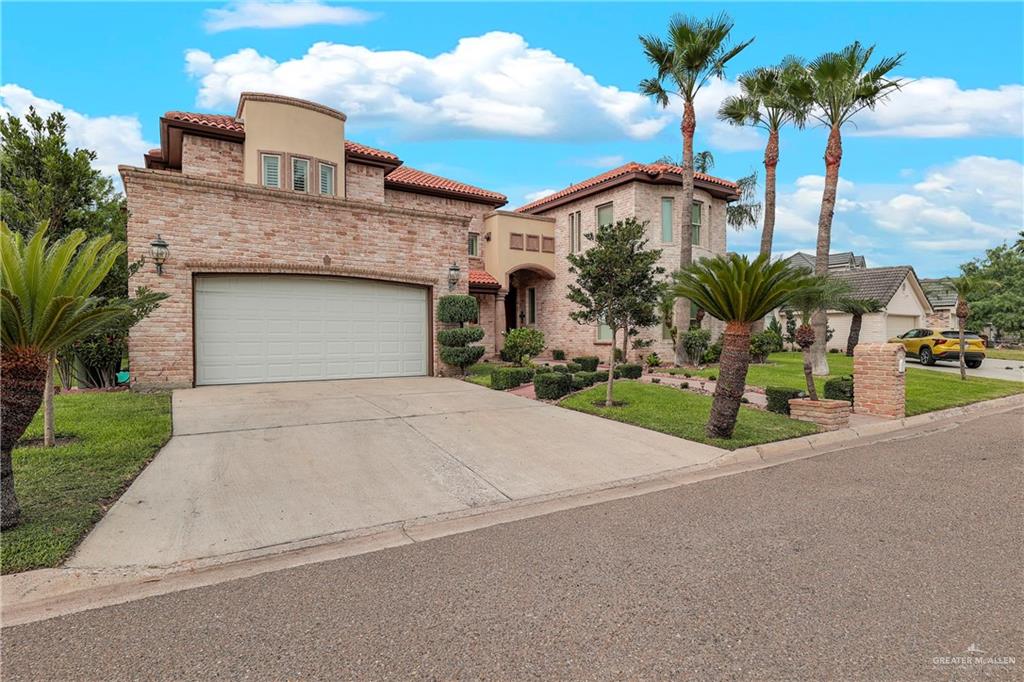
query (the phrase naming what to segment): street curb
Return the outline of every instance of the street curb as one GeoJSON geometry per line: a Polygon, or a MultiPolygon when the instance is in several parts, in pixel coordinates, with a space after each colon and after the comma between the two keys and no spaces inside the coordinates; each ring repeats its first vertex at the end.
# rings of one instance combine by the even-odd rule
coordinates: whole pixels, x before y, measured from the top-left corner
{"type": "Polygon", "coordinates": [[[188,589],[202,587],[279,570],[354,556],[615,500],[620,500],[740,473],[746,473],[839,450],[850,445],[868,445],[919,431],[926,433],[938,427],[944,429],[977,417],[1003,413],[1024,406],[1024,393],[1013,396],[901,419],[737,449],[704,463],[595,486],[373,527],[355,530],[161,568],[85,569],[54,568],[0,576],[0,589],[3,595],[1,625],[8,627],[188,589]]]}

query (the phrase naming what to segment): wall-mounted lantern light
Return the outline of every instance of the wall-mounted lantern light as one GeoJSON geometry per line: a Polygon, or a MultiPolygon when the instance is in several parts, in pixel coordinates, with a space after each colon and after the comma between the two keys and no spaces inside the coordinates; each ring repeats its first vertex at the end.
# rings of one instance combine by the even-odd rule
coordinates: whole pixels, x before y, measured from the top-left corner
{"type": "Polygon", "coordinates": [[[163,265],[166,260],[169,250],[167,242],[158,234],[154,240],[150,244],[152,257],[156,266],[157,274],[162,274],[163,265]]]}
{"type": "Polygon", "coordinates": [[[460,279],[460,266],[454,261],[448,270],[448,281],[449,291],[454,290],[460,279]]]}

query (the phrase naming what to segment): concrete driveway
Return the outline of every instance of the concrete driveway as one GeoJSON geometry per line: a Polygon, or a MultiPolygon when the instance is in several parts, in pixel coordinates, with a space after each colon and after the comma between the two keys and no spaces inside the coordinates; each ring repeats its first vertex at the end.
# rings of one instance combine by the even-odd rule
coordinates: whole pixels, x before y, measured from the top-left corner
{"type": "MultiPolygon", "coordinates": [[[[981,367],[975,369],[967,368],[967,374],[971,376],[1024,382],[1024,362],[1016,360],[1005,360],[993,358],[986,358],[983,362],[981,367]]],[[[922,365],[915,359],[908,358],[908,364],[913,364],[928,370],[948,373],[959,374],[959,364],[955,361],[939,361],[934,365],[930,366],[922,365]]]]}
{"type": "Polygon", "coordinates": [[[162,566],[266,548],[374,526],[616,482],[625,479],[709,462],[723,454],[722,450],[454,380],[425,377],[206,387],[175,392],[173,399],[174,436],[81,545],[67,565],[80,568],[162,566]]]}

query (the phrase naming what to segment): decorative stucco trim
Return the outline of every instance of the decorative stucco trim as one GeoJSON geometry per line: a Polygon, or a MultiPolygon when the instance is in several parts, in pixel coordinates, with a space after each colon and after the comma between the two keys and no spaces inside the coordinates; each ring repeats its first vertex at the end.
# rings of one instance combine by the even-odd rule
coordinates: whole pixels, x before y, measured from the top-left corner
{"type": "Polygon", "coordinates": [[[432,278],[412,275],[402,271],[380,268],[365,268],[341,266],[329,266],[310,264],[269,263],[261,261],[246,261],[188,260],[183,266],[194,274],[216,273],[263,274],[294,274],[317,275],[388,281],[427,286],[438,286],[441,282],[441,277],[432,278]]]}
{"type": "Polygon", "coordinates": [[[333,117],[343,121],[347,120],[347,115],[340,111],[315,102],[276,94],[252,92],[241,92],[235,118],[241,120],[243,108],[245,101],[257,101],[283,104],[303,108],[333,117]]]}
{"type": "Polygon", "coordinates": [[[126,188],[130,180],[153,181],[177,187],[191,187],[229,192],[239,195],[249,195],[303,204],[318,203],[329,207],[371,211],[376,213],[417,217],[442,218],[468,227],[472,217],[439,212],[392,206],[384,204],[328,196],[300,194],[256,185],[224,182],[191,176],[186,176],[175,172],[120,165],[118,169],[126,188]]]}

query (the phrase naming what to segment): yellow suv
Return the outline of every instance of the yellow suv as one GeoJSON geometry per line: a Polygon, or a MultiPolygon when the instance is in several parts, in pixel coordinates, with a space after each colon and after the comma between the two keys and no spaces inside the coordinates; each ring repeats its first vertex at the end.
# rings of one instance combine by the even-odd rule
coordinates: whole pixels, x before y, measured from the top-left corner
{"type": "MultiPolygon", "coordinates": [[[[958,330],[912,329],[904,334],[890,339],[890,343],[900,343],[904,345],[908,357],[917,357],[922,365],[934,365],[937,360],[947,360],[958,361],[960,352],[959,335],[958,330]]],[[[977,333],[965,332],[965,365],[972,369],[980,367],[985,357],[985,343],[977,333]]]]}

